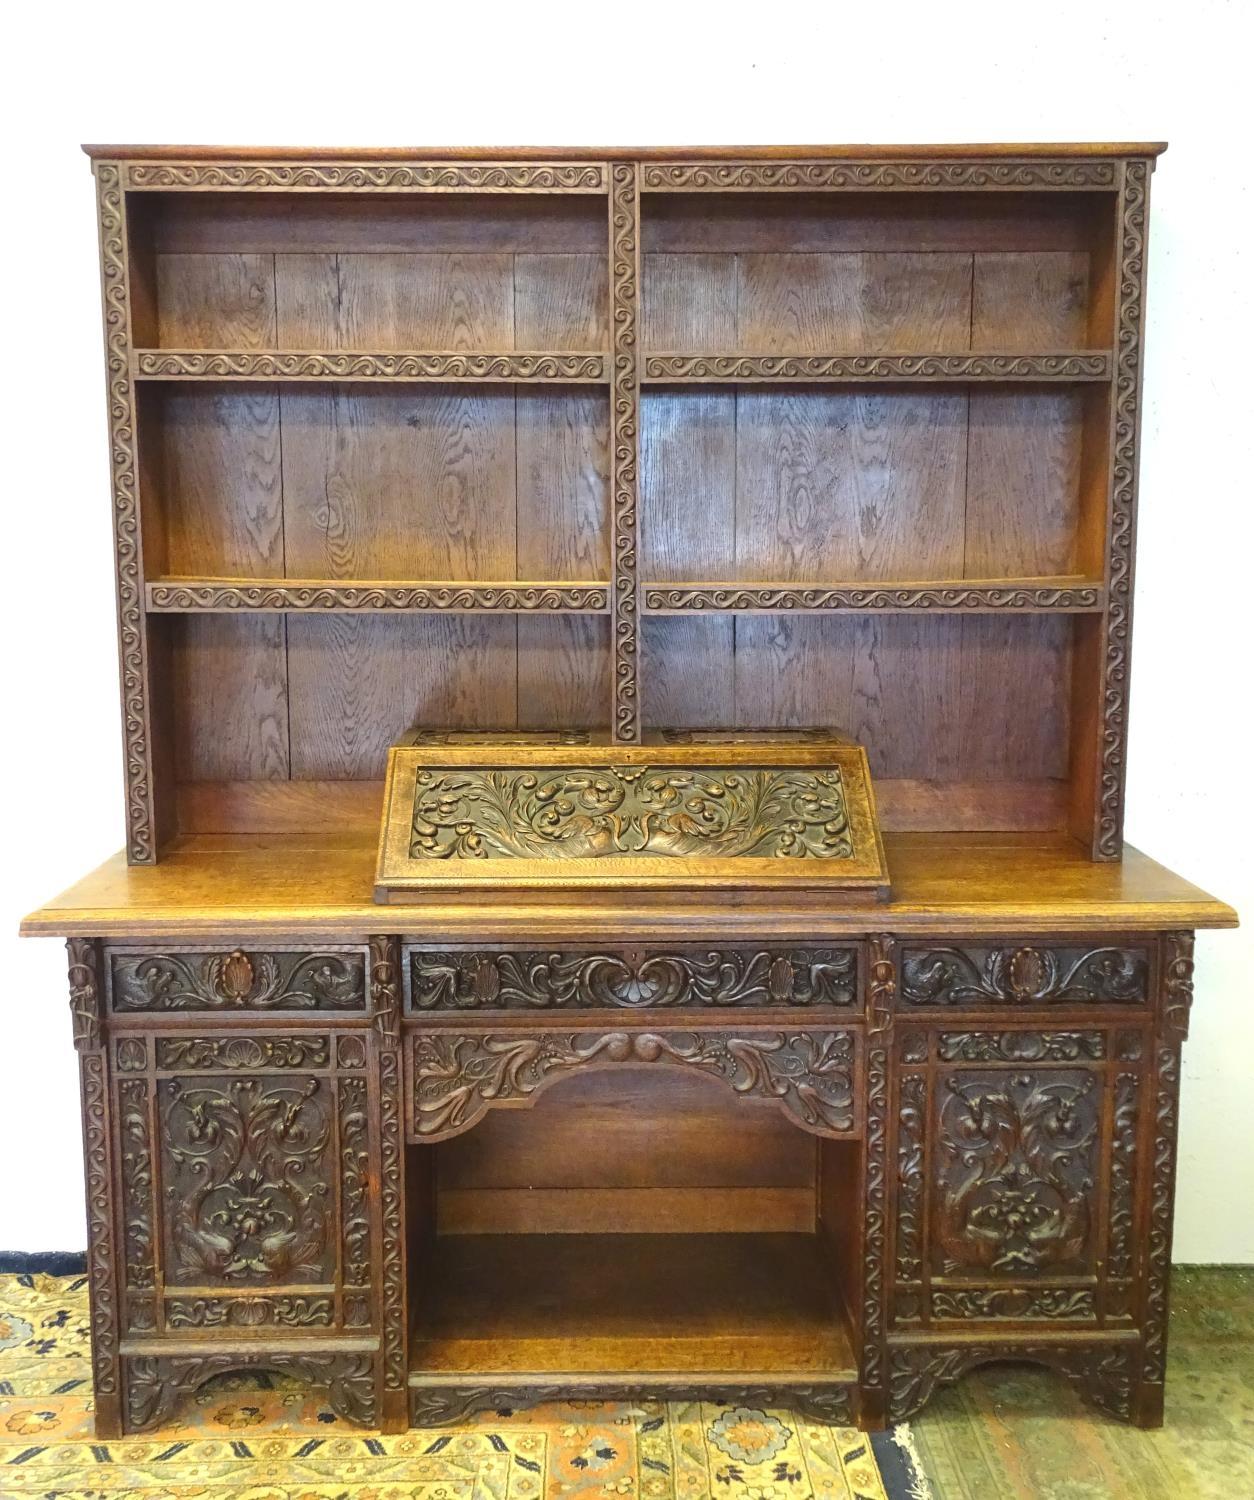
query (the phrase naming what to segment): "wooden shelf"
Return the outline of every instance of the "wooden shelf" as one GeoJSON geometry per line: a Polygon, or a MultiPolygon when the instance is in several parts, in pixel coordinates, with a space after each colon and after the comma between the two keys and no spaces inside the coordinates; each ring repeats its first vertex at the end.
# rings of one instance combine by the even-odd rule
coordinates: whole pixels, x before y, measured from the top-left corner
{"type": "Polygon", "coordinates": [[[932,614],[1005,613],[1099,613],[1105,608],[1106,590],[1098,580],[1067,576],[1051,578],[1012,578],[940,581],[810,584],[717,582],[643,583],[644,613],[654,615],[734,612],[738,613],[853,612],[900,613],[924,610],[932,614]]]}
{"type": "Polygon", "coordinates": [[[134,352],[132,367],[135,378],[146,381],[249,381],[428,382],[604,384],[609,380],[609,356],[601,352],[406,351],[382,352],[309,350],[143,349],[134,352]]]}
{"type": "Polygon", "coordinates": [[[724,1234],[490,1235],[448,1236],[435,1239],[428,1263],[418,1265],[422,1288],[410,1358],[411,1375],[550,1373],[592,1374],[600,1371],[652,1375],[807,1373],[835,1380],[854,1379],[854,1358],[835,1303],[830,1254],[815,1235],[791,1233],[724,1234]]]}
{"type": "Polygon", "coordinates": [[[976,382],[1097,383],[1110,381],[1113,357],[1106,351],[1043,352],[922,352],[893,354],[859,353],[854,354],[648,353],[643,358],[642,384],[777,383],[972,383],[976,382]]]}
{"type": "Polygon", "coordinates": [[[603,614],[609,610],[609,584],[591,581],[565,582],[497,581],[476,583],[460,581],[347,581],[323,579],[250,579],[177,577],[155,579],[146,584],[146,604],[148,613],[242,613],[287,612],[316,613],[402,611],[448,613],[490,612],[536,614],[603,614]]]}

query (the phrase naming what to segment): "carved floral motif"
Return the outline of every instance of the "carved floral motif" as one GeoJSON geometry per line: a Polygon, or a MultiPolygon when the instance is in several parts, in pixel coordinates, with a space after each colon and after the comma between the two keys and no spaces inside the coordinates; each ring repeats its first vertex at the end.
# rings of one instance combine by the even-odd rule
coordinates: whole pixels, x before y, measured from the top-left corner
{"type": "Polygon", "coordinates": [[[855,949],[775,950],[630,950],[619,953],[529,951],[441,952],[422,949],[409,952],[411,1004],[415,1010],[447,1010],[557,1008],[655,1008],[693,1006],[852,1006],[856,998],[857,958],[855,949]]]}
{"type": "Polygon", "coordinates": [[[1028,1319],[1051,1320],[1091,1320],[1095,1318],[1095,1292],[1090,1288],[993,1287],[934,1290],[931,1297],[932,1318],[946,1320],[1021,1320],[1028,1319]]]}
{"type": "Polygon", "coordinates": [[[242,1370],[267,1370],[294,1376],[314,1386],[325,1388],[330,1407],[346,1419],[368,1426],[377,1425],[372,1356],[366,1353],[309,1351],[304,1353],[257,1351],[190,1355],[132,1356],[125,1360],[126,1426],[132,1432],[156,1425],[171,1413],[176,1404],[215,1376],[242,1370]]]}
{"type": "Polygon", "coordinates": [[[168,1297],[165,1302],[166,1327],[175,1330],[227,1328],[231,1329],[328,1327],[333,1323],[333,1300],[328,1296],[298,1295],[255,1296],[233,1297],[168,1297]]]}
{"type": "Polygon", "coordinates": [[[263,1068],[286,1069],[319,1069],[327,1067],[329,1062],[329,1041],[325,1036],[288,1035],[282,1036],[159,1037],[156,1044],[158,1068],[168,1070],[195,1070],[217,1068],[242,1071],[263,1068]]]}
{"type": "Polygon", "coordinates": [[[838,768],[625,767],[541,769],[421,769],[417,771],[410,852],[414,858],[592,858],[630,855],[818,859],[849,859],[855,853],[848,826],[843,778],[838,768]]]}
{"type": "Polygon", "coordinates": [[[1075,1003],[1144,1003],[1148,994],[1149,968],[1146,950],[1105,947],[1098,949],[1021,947],[1017,949],[974,947],[966,948],[905,949],[902,961],[902,997],[908,1005],[953,1006],[1000,1004],[1024,1006],[1075,1003]]]}
{"type": "Polygon", "coordinates": [[[478,1412],[512,1410],[578,1396],[579,1401],[705,1401],[759,1408],[787,1406],[809,1420],[847,1426],[852,1422],[852,1405],[848,1386],[786,1383],[758,1386],[697,1385],[633,1386],[629,1383],[599,1383],[595,1385],[517,1385],[495,1384],[452,1386],[419,1384],[410,1391],[410,1423],[417,1428],[456,1425],[478,1412]]]}
{"type": "Polygon", "coordinates": [[[179,953],[137,954],[115,951],[110,956],[114,1011],[269,1009],[363,1009],[365,1002],[365,965],[361,952],[279,953],[247,953],[238,949],[226,954],[179,953]]]}
{"type": "Polygon", "coordinates": [[[820,1135],[845,1135],[854,1128],[853,1034],[847,1031],[725,1033],[721,1032],[598,1032],[521,1034],[512,1032],[457,1034],[418,1032],[412,1036],[411,1128],[416,1139],[440,1140],[468,1129],[493,1105],[528,1099],[561,1077],[591,1066],[658,1064],[682,1065],[724,1080],[738,1094],[775,1101],[795,1123],[820,1135]]]}
{"type": "Polygon", "coordinates": [[[1105,1035],[1101,1032],[1048,1032],[1012,1030],[998,1033],[989,1032],[942,1033],[937,1040],[938,1058],[943,1062],[970,1062],[993,1061],[1018,1062],[1098,1060],[1105,1057],[1105,1035]]]}
{"type": "Polygon", "coordinates": [[[949,1346],[930,1344],[901,1345],[891,1355],[889,1417],[894,1423],[908,1420],[927,1402],[937,1385],[953,1383],[973,1368],[989,1362],[1024,1361],[1043,1364],[1062,1373],[1086,1401],[1123,1420],[1131,1416],[1134,1350],[1128,1346],[1012,1343],[1000,1340],[990,1344],[966,1343],[949,1346]]]}

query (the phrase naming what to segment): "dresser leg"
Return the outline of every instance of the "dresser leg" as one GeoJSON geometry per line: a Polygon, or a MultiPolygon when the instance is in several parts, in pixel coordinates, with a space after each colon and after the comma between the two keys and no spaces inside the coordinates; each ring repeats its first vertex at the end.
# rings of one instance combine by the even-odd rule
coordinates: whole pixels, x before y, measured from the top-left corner
{"type": "Polygon", "coordinates": [[[1141,1382],[1136,1388],[1132,1400],[1131,1420],[1137,1427],[1149,1429],[1160,1428],[1164,1420],[1164,1386],[1160,1383],[1141,1382]]]}
{"type": "Polygon", "coordinates": [[[860,1387],[858,1395],[858,1426],[865,1431],[881,1431],[887,1427],[887,1416],[885,1393],[882,1387],[860,1387]]]}
{"type": "Polygon", "coordinates": [[[124,1432],[120,1397],[117,1391],[102,1395],[96,1395],[94,1403],[94,1430],[96,1438],[100,1440],[113,1440],[123,1438],[124,1432]]]}
{"type": "Polygon", "coordinates": [[[402,1433],[408,1430],[410,1425],[409,1414],[408,1387],[398,1389],[387,1389],[383,1392],[380,1410],[380,1430],[385,1433],[402,1433]]]}

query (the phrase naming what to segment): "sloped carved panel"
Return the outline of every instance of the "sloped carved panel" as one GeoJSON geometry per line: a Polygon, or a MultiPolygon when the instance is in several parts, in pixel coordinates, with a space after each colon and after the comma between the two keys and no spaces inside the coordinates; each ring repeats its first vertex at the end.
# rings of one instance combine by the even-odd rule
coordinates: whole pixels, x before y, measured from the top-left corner
{"type": "Polygon", "coordinates": [[[809,949],[741,948],[628,949],[616,951],[444,951],[412,948],[408,953],[408,1003],[412,1011],[568,1009],[622,1008],[626,1010],[695,1007],[853,1007],[857,998],[857,948],[809,949]]]}

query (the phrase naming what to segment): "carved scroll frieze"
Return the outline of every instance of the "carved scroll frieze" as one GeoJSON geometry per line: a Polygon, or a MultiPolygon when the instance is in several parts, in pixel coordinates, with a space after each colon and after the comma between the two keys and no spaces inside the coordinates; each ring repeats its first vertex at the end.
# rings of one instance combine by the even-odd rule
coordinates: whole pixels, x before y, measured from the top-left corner
{"type": "Polygon", "coordinates": [[[941,1062],[1055,1062],[1104,1059],[1106,1051],[1105,1033],[1095,1031],[1053,1032],[1012,1030],[1001,1032],[942,1033],[937,1039],[937,1054],[941,1062]]]}
{"type": "Polygon", "coordinates": [[[601,613],[608,609],[608,588],[578,584],[530,585],[358,585],[309,582],[242,584],[155,582],[146,587],[149,611],[174,613],[275,611],[298,612],[367,612],[392,610],[466,613],[490,612],[513,613],[601,613]]]}
{"type": "Polygon", "coordinates": [[[410,1130],[418,1140],[439,1140],[469,1129],[491,1106],[525,1102],[559,1079],[586,1069],[628,1065],[678,1065],[721,1079],[740,1095],[776,1103],[794,1123],[816,1134],[840,1137],[855,1127],[854,1034],[847,1031],[665,1032],[632,1031],[520,1034],[513,1031],[452,1034],[421,1031],[411,1034],[410,1130]]]}
{"type": "Polygon", "coordinates": [[[478,353],[412,352],[396,353],[200,350],[154,350],[138,352],[135,363],[137,377],[165,380],[240,380],[457,382],[526,382],[603,383],[607,378],[607,360],[603,354],[558,352],[478,353]]]}
{"type": "Polygon", "coordinates": [[[875,1408],[881,1412],[885,1379],[886,1282],[889,1251],[888,1167],[889,1089],[893,1012],[896,998],[897,976],[892,937],[879,933],[868,940],[868,1012],[863,1255],[863,1341],[861,1375],[863,1387],[875,1408]]]}
{"type": "Polygon", "coordinates": [[[127,854],[130,864],[154,863],[156,855],[152,753],[148,703],[148,667],[138,506],[135,395],[131,372],[127,221],[119,166],[98,161],[96,172],[107,376],[117,600],[124,734],[124,768],[127,808],[127,854]]]}
{"type": "Polygon", "coordinates": [[[1125,1419],[1131,1416],[1134,1350],[1130,1346],[1011,1343],[1000,1339],[987,1344],[965,1342],[959,1345],[915,1344],[897,1346],[891,1353],[889,1416],[894,1423],[908,1420],[927,1402],[938,1385],[951,1384],[979,1365],[992,1362],[1021,1361],[1043,1364],[1063,1374],[1087,1402],[1110,1414],[1125,1419]]]}
{"type": "Polygon", "coordinates": [[[934,1274],[981,1276],[991,1272],[1009,1275],[1086,1273],[1092,1269],[1101,1086],[1099,1074],[1061,1068],[1034,1073],[990,1071],[946,1076],[938,1109],[934,1173],[931,1259],[934,1274]]]}
{"type": "Polygon", "coordinates": [[[349,192],[393,191],[498,193],[521,192],[560,193],[602,193],[606,190],[605,167],[599,163],[545,162],[493,162],[331,163],[315,161],[306,162],[128,163],[126,169],[128,189],[156,189],[254,191],[290,190],[349,192]]]}
{"type": "Polygon", "coordinates": [[[1050,1288],[1019,1286],[946,1289],[934,1289],[931,1296],[931,1314],[934,1319],[955,1321],[1042,1320],[1093,1321],[1096,1316],[1096,1297],[1093,1289],[1072,1287],[1050,1288]]]}
{"type": "Polygon", "coordinates": [[[1180,1069],[1179,1041],[1162,1043],[1155,1052],[1153,1137],[1151,1149],[1149,1196],[1149,1224],[1144,1256],[1145,1274],[1142,1379],[1150,1385],[1160,1386],[1165,1376],[1170,1264],[1177,1142],[1180,1069]]]}
{"type": "Polygon", "coordinates": [[[416,774],[410,855],[414,858],[579,859],[633,855],[720,858],[743,857],[829,860],[852,859],[855,850],[849,827],[844,781],[839,768],[602,766],[585,768],[513,769],[419,768],[416,774]]]}
{"type": "Polygon", "coordinates": [[[254,1009],[361,1010],[365,1005],[365,961],[360,951],[301,953],[246,952],[237,949],[226,953],[136,953],[114,950],[110,955],[112,1006],[115,1012],[254,1009]]]}
{"type": "Polygon", "coordinates": [[[637,742],[640,734],[640,707],[637,683],[639,618],[637,575],[637,456],[639,419],[638,312],[640,277],[640,207],[637,166],[625,162],[611,165],[610,222],[612,373],[611,400],[611,512],[613,671],[613,736],[616,742],[637,742]]]}
{"type": "Polygon", "coordinates": [[[127,1325],[132,1332],[151,1330],[155,1324],[154,1286],[155,1276],[154,1173],[150,1117],[150,1085],[144,1077],[128,1077],[117,1083],[118,1156],[122,1218],[123,1275],[127,1309],[127,1325]]]}
{"type": "Polygon", "coordinates": [[[1107,381],[1111,373],[1111,356],[1101,353],[1058,352],[1034,355],[989,353],[866,355],[821,355],[663,354],[646,356],[644,370],[646,380],[669,383],[700,382],[845,382],[899,380],[931,382],[987,380],[1000,382],[1107,381]]]}
{"type": "Polygon", "coordinates": [[[661,1384],[599,1383],[595,1385],[527,1385],[489,1384],[448,1386],[421,1384],[410,1388],[410,1424],[416,1427],[452,1426],[479,1412],[513,1410],[574,1397],[581,1401],[707,1401],[753,1408],[787,1407],[811,1421],[847,1426],[853,1422],[850,1387],[843,1385],[800,1384],[786,1383],[752,1386],[661,1384]]]}
{"type": "Polygon", "coordinates": [[[704,1007],[853,1007],[857,998],[857,951],[853,949],[731,949],[629,950],[618,952],[488,951],[454,952],[412,949],[409,954],[409,1004],[416,1011],[704,1007]]]}
{"type": "Polygon", "coordinates": [[[897,1125],[897,1148],[896,1251],[895,1278],[898,1285],[921,1281],[923,1269],[923,1233],[926,1185],[924,1159],[928,1082],[924,1074],[911,1074],[902,1078],[900,1085],[897,1125]]]}
{"type": "Polygon", "coordinates": [[[367,1287],[371,1279],[370,1230],[371,1226],[369,1141],[370,1137],[367,1084],[364,1075],[340,1079],[338,1094],[340,1169],[341,1274],[346,1287],[367,1287]]]}
{"type": "Polygon", "coordinates": [[[1015,188],[1077,190],[1112,188],[1117,185],[1118,164],[1110,161],[1038,160],[1025,161],[957,161],[909,160],[888,162],[875,160],[706,162],[645,164],[641,183],[646,191],[710,192],[784,190],[948,190],[1015,188]]]}
{"type": "Polygon", "coordinates": [[[165,1298],[165,1322],[169,1330],[196,1330],[301,1329],[330,1327],[334,1322],[334,1302],[329,1295],[248,1295],[239,1297],[177,1296],[165,1298]]]}
{"type": "Polygon", "coordinates": [[[198,1080],[170,1079],[160,1084],[162,1177],[166,1202],[165,1284],[325,1283],[333,1271],[330,1083],[317,1077],[287,1080],[246,1076],[198,1080]]]}
{"type": "Polygon", "coordinates": [[[1133,563],[1141,389],[1143,318],[1150,163],[1137,159],[1123,164],[1118,229],[1118,266],[1114,387],[1109,480],[1110,498],[1107,550],[1108,611],[1101,681],[1096,700],[1101,706],[1102,720],[1098,755],[1100,771],[1095,848],[1098,858],[1115,859],[1121,857],[1132,605],[1133,563]]]}
{"type": "Polygon", "coordinates": [[[207,1069],[222,1069],[243,1071],[261,1069],[323,1069],[329,1066],[329,1040],[326,1036],[304,1035],[278,1035],[274,1036],[158,1037],[156,1044],[157,1068],[170,1071],[193,1071],[207,1069]]]}
{"type": "Polygon", "coordinates": [[[406,1228],[404,1220],[404,1079],[400,1049],[401,1011],[401,946],[398,937],[380,935],[369,938],[371,1004],[373,1012],[373,1047],[376,1060],[379,1131],[379,1183],[378,1187],[381,1281],[381,1361],[386,1415],[394,1419],[396,1403],[403,1402],[408,1373],[406,1357],[406,1228]]]}
{"type": "Polygon", "coordinates": [[[907,1005],[957,1007],[995,1005],[1030,1006],[1077,1003],[1100,1004],[1144,1003],[1149,993],[1149,962],[1147,949],[1059,947],[990,947],[975,945],[958,948],[905,948],[902,957],[902,999],[907,1005]]]}
{"type": "Polygon", "coordinates": [[[1110,1147],[1107,1273],[1112,1280],[1124,1280],[1131,1277],[1134,1265],[1135,1249],[1134,1227],[1136,1198],[1137,1150],[1140,1110],[1141,1077],[1138,1073],[1122,1072],[1116,1075],[1110,1147]]]}
{"type": "Polygon", "coordinates": [[[648,586],[644,592],[647,612],[661,614],[712,611],[792,612],[871,611],[890,613],[922,610],[934,612],[1097,612],[1103,607],[1104,591],[1100,586],[1039,587],[973,584],[969,585],[896,587],[869,586],[727,586],[691,585],[648,586]]]}
{"type": "Polygon", "coordinates": [[[260,1351],[178,1355],[141,1355],[125,1359],[126,1427],[132,1432],[156,1425],[171,1414],[178,1403],[215,1376],[244,1370],[263,1370],[287,1374],[326,1390],[328,1403],[341,1417],[369,1427],[377,1424],[372,1355],[361,1352],[279,1352],[260,1351]]]}

